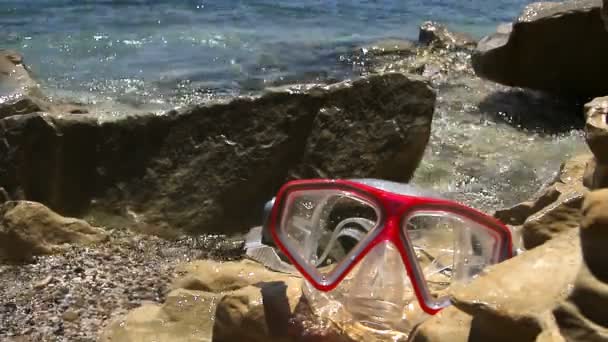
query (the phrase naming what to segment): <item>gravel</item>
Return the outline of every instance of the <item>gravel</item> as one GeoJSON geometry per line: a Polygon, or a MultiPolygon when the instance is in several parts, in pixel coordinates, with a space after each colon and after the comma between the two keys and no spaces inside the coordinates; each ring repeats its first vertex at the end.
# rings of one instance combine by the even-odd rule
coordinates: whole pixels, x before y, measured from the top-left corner
{"type": "Polygon", "coordinates": [[[178,263],[199,258],[226,259],[238,259],[242,254],[242,241],[227,239],[223,236],[215,235],[198,238],[195,243],[192,239],[170,241],[148,235],[137,235],[125,230],[110,231],[110,242],[92,247],[71,246],[64,254],[39,257],[32,263],[18,265],[0,264],[0,341],[95,341],[100,330],[107,321],[147,302],[162,302],[167,294],[169,284],[176,276],[175,267],[178,263]]]}

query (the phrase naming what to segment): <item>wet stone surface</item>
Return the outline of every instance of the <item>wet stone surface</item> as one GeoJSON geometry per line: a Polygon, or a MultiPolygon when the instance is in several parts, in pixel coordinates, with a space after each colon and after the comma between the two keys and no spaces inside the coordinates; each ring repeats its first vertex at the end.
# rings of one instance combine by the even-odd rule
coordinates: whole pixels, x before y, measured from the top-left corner
{"type": "Polygon", "coordinates": [[[99,330],[110,318],[118,316],[146,302],[164,302],[169,283],[176,277],[174,268],[178,263],[199,258],[227,259],[231,260],[240,257],[241,245],[239,241],[228,240],[223,236],[200,237],[196,243],[191,239],[170,241],[146,235],[136,235],[127,231],[115,230],[111,233],[111,242],[94,248],[72,247],[64,254],[37,258],[33,264],[18,265],[0,264],[0,341],[95,341],[99,330]]]}

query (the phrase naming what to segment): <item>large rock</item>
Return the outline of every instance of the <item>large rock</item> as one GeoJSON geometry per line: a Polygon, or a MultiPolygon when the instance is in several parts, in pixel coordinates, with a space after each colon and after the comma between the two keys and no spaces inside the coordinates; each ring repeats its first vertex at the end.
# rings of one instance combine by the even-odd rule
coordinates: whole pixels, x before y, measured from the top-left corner
{"type": "Polygon", "coordinates": [[[38,111],[42,109],[38,100],[29,96],[32,93],[38,92],[38,86],[31,76],[28,69],[23,62],[23,57],[16,52],[7,50],[0,50],[0,118],[12,115],[25,114],[38,111]]]}
{"type": "Polygon", "coordinates": [[[184,275],[172,284],[173,289],[163,305],[147,304],[113,321],[101,333],[100,342],[147,341],[153,338],[158,342],[169,341],[249,341],[253,342],[288,341],[352,342],[357,341],[406,341],[407,335],[402,332],[372,329],[349,319],[343,319],[339,314],[325,318],[314,314],[307,299],[302,294],[302,280],[299,275],[286,274],[270,271],[259,264],[248,260],[221,263],[205,260],[182,265],[177,271],[184,275]]]}
{"type": "Polygon", "coordinates": [[[608,190],[604,189],[588,194],[583,205],[584,218],[581,224],[580,240],[584,262],[581,266],[573,290],[567,299],[562,302],[553,312],[559,325],[562,335],[569,341],[608,341],[608,280],[608,266],[605,262],[608,258],[608,196],[608,190]]]}
{"type": "Polygon", "coordinates": [[[27,92],[37,87],[38,86],[31,76],[27,67],[23,62],[23,56],[14,51],[8,50],[0,50],[0,89],[2,90],[1,94],[10,94],[20,92],[27,92]]]}
{"type": "Polygon", "coordinates": [[[608,239],[608,188],[587,193],[583,203],[580,230],[570,231],[534,249],[488,269],[486,273],[467,285],[455,285],[450,290],[454,306],[425,322],[414,331],[413,341],[420,341],[530,341],[545,342],[588,341],[593,342],[608,341],[608,268],[606,264],[608,239]]]}
{"type": "MultiPolygon", "coordinates": [[[[220,263],[208,261],[199,261],[184,265],[178,272],[187,273],[174,284],[165,302],[161,305],[147,304],[130,312],[126,317],[117,319],[101,334],[100,341],[125,342],[148,341],[153,339],[159,342],[180,340],[187,341],[217,341],[214,330],[220,335],[240,336],[248,341],[262,341],[269,336],[263,310],[264,306],[262,302],[272,300],[282,304],[284,293],[278,292],[262,298],[262,291],[274,290],[273,284],[290,284],[296,293],[301,288],[296,283],[299,279],[267,271],[259,265],[248,262],[236,262],[220,263]],[[243,324],[235,329],[223,329],[228,324],[243,324]]],[[[287,299],[288,310],[296,305],[287,299]]]]}
{"type": "Polygon", "coordinates": [[[558,341],[559,335],[555,321],[552,316],[552,310],[556,303],[567,297],[582,261],[579,242],[576,238],[578,231],[570,231],[536,248],[488,269],[484,274],[469,284],[453,285],[450,291],[454,305],[438,315],[429,319],[414,331],[412,340],[429,342],[436,341],[470,342],[483,341],[541,341],[541,336],[549,341],[558,341]]]}
{"type": "Polygon", "coordinates": [[[536,336],[551,325],[551,310],[557,302],[567,296],[571,285],[581,264],[580,245],[576,238],[578,231],[573,230],[543,245],[489,269],[487,273],[472,283],[453,287],[450,292],[455,306],[480,321],[483,328],[479,333],[494,341],[533,341],[536,336]]]}
{"type": "Polygon", "coordinates": [[[578,228],[582,215],[580,210],[584,196],[589,191],[583,184],[583,178],[587,165],[594,157],[589,154],[584,154],[573,158],[562,164],[558,176],[532,199],[509,208],[496,211],[494,216],[503,222],[513,226],[516,231],[521,233],[523,246],[528,249],[534,248],[559,235],[578,228]]]}
{"type": "Polygon", "coordinates": [[[83,220],[63,217],[52,211],[40,203],[23,201],[19,202],[9,202],[0,203],[0,258],[19,261],[29,259],[33,256],[53,253],[63,250],[67,244],[77,244],[81,245],[101,242],[106,240],[108,236],[103,229],[93,227],[83,220]]]}
{"type": "MultiPolygon", "coordinates": [[[[421,75],[426,78],[438,89],[447,83],[461,82],[459,77],[465,75],[466,79],[475,74],[470,64],[471,54],[475,49],[476,41],[468,35],[448,30],[446,26],[435,22],[426,21],[420,25],[418,41],[414,50],[405,49],[404,44],[400,44],[401,49],[395,49],[389,54],[380,55],[372,53],[366,55],[362,64],[368,67],[366,71],[376,73],[380,72],[395,71],[421,75]]],[[[346,60],[355,63],[361,60],[346,60]]],[[[391,51],[387,49],[383,51],[391,51]]]]}
{"type": "Polygon", "coordinates": [[[608,34],[600,16],[601,0],[572,0],[558,3],[550,2],[534,3],[526,7],[518,19],[511,25],[501,25],[496,33],[481,40],[472,59],[474,69],[479,76],[505,85],[523,87],[576,96],[601,96],[608,93],[608,85],[605,81],[608,77],[608,34]]]}
{"type": "Polygon", "coordinates": [[[602,18],[603,20],[607,31],[608,29],[608,0],[603,0],[602,13],[602,18]]]}
{"type": "Polygon", "coordinates": [[[608,97],[601,97],[593,100],[585,105],[585,112],[586,122],[585,127],[586,139],[589,146],[594,155],[593,160],[588,163],[584,181],[586,186],[592,189],[608,187],[608,97]]]}
{"type": "Polygon", "coordinates": [[[184,277],[175,282],[174,289],[162,305],[148,304],[132,311],[126,316],[115,320],[101,333],[100,341],[106,342],[169,341],[293,341],[352,341],[330,322],[318,322],[311,316],[302,297],[301,285],[302,279],[298,277],[269,271],[259,264],[247,261],[220,263],[209,261],[197,261],[183,266],[179,271],[185,273],[184,277]]]}
{"type": "Polygon", "coordinates": [[[38,84],[33,78],[28,68],[23,61],[23,56],[14,51],[6,50],[0,50],[0,119],[12,115],[20,115],[42,111],[62,113],[81,113],[86,111],[83,107],[78,105],[65,103],[52,103],[43,94],[38,84]]]}
{"type": "Polygon", "coordinates": [[[390,73],[324,87],[280,89],[258,98],[241,98],[228,103],[192,107],[158,116],[151,114],[103,120],[94,115],[63,116],[44,114],[14,116],[0,120],[0,187],[4,187],[12,198],[36,200],[63,214],[88,215],[99,223],[111,225],[124,216],[138,226],[157,230],[181,228],[199,232],[223,231],[230,232],[242,230],[258,223],[263,205],[286,179],[296,177],[373,177],[406,182],[416,169],[428,141],[436,95],[423,80],[396,73],[390,73]]]}

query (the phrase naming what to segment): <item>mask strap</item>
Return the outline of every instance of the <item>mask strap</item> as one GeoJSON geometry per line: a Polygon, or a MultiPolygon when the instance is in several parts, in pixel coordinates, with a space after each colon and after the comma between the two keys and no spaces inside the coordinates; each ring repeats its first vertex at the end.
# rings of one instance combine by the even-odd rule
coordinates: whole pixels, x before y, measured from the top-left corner
{"type": "Polygon", "coordinates": [[[342,237],[349,237],[354,239],[360,242],[375,225],[375,222],[368,219],[355,217],[357,218],[349,218],[341,221],[336,227],[332,233],[332,235],[322,255],[319,257],[318,264],[322,264],[328,256],[337,240],[342,237]],[[346,228],[344,227],[349,224],[356,224],[363,228],[364,232],[358,229],[354,228],[346,228]]]}

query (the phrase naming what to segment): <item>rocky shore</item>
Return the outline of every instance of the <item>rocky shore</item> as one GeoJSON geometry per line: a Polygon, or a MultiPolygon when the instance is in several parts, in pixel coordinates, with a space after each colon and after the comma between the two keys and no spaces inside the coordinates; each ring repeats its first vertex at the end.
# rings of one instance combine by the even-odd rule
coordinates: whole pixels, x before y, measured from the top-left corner
{"type": "Polygon", "coordinates": [[[181,263],[197,259],[228,260],[240,259],[242,255],[242,240],[234,239],[221,235],[208,235],[197,240],[187,237],[175,240],[169,240],[148,234],[142,234],[126,229],[103,229],[92,227],[82,220],[63,218],[38,202],[4,202],[1,209],[0,249],[5,253],[3,262],[0,266],[0,323],[0,336],[10,341],[95,341],[99,330],[107,320],[120,315],[147,302],[163,303],[168,291],[168,285],[181,274],[175,267],[181,263]]]}
{"type": "MultiPolygon", "coordinates": [[[[389,40],[357,48],[342,60],[361,70],[361,78],[337,83],[285,85],[267,89],[259,95],[186,107],[162,113],[132,112],[119,117],[107,116],[98,108],[49,98],[31,75],[20,53],[0,51],[0,340],[15,341],[407,341],[608,341],[607,305],[608,279],[605,246],[608,242],[607,192],[608,176],[608,97],[608,85],[604,82],[608,68],[608,21],[600,0],[573,0],[561,3],[538,3],[527,6],[513,24],[499,26],[496,33],[478,42],[432,21],[421,24],[418,42],[389,40]],[[451,173],[471,173],[465,184],[449,185],[446,196],[463,201],[466,188],[469,203],[484,208],[514,229],[523,254],[493,267],[468,285],[450,288],[453,305],[408,331],[374,331],[354,321],[318,315],[302,295],[302,279],[297,275],[274,272],[244,257],[244,234],[261,220],[262,207],[282,183],[290,179],[317,177],[372,177],[404,182],[433,183],[443,158],[456,150],[471,154],[475,162],[450,165],[451,173]],[[500,132],[503,123],[536,139],[578,128],[584,131],[586,153],[564,160],[562,166],[546,173],[534,197],[506,209],[486,200],[488,190],[479,185],[480,170],[496,164],[494,150],[470,146],[498,143],[480,135],[477,125],[446,115],[451,110],[464,113],[494,113],[476,118],[500,132]],[[456,120],[467,143],[456,144],[432,125],[438,121],[456,120]],[[458,97],[467,92],[474,106],[458,97]]],[[[515,171],[496,170],[493,177],[504,177],[503,187],[511,189],[510,199],[522,199],[517,184],[530,181],[515,171]]]]}

